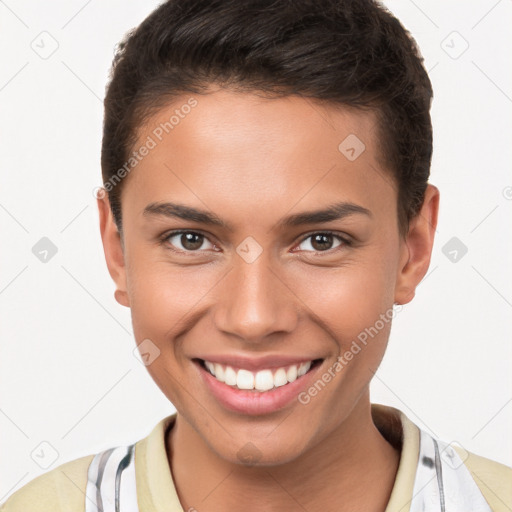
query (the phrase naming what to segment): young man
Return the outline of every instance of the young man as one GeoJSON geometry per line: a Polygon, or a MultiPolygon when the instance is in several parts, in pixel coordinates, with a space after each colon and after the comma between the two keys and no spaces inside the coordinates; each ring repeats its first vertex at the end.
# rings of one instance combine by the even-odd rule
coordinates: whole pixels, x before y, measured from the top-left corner
{"type": "Polygon", "coordinates": [[[395,311],[414,298],[415,289],[428,270],[437,220],[439,192],[428,180],[432,150],[431,85],[414,42],[396,19],[380,5],[368,0],[247,0],[171,0],[161,5],[120,45],[106,97],[102,161],[104,192],[98,199],[101,233],[109,272],[116,284],[116,301],[131,309],[135,339],[150,374],[178,411],[158,423],[149,436],[130,446],[121,446],[69,462],[30,482],[2,506],[2,512],[59,511],[221,512],[244,511],[503,511],[512,509],[511,468],[450,446],[418,428],[398,409],[370,403],[369,384],[384,355],[395,311]]]}

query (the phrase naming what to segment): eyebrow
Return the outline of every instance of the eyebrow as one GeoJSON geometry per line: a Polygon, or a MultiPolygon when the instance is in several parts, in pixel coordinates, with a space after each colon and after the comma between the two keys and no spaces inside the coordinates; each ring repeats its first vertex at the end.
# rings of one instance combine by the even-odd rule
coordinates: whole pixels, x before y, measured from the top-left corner
{"type": "MultiPolygon", "coordinates": [[[[322,209],[290,215],[278,221],[277,225],[283,227],[291,227],[310,224],[328,222],[341,219],[356,214],[361,214],[372,218],[372,212],[365,207],[349,202],[339,202],[322,209]]],[[[221,227],[230,231],[234,231],[233,225],[221,219],[216,215],[208,211],[199,209],[181,204],[169,202],[162,203],[154,202],[146,206],[143,212],[143,216],[163,216],[171,218],[176,218],[209,225],[221,227]]]]}

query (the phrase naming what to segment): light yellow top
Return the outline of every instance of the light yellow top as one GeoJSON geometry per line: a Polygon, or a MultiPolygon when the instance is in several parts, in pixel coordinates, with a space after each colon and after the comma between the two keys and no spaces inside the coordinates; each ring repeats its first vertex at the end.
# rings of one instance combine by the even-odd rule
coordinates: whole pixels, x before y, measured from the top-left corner
{"type": "MultiPolygon", "coordinates": [[[[95,455],[90,455],[63,464],[52,470],[35,478],[12,495],[0,508],[0,512],[76,512],[84,510],[88,466],[95,455]]],[[[138,502],[140,512],[185,512],[180,504],[174,484],[165,449],[165,430],[176,417],[175,413],[162,419],[147,436],[136,443],[135,452],[135,467],[138,502]]],[[[385,512],[409,512],[419,452],[419,428],[400,410],[380,404],[372,404],[372,416],[381,433],[393,444],[401,445],[401,456],[394,486],[385,512]]],[[[464,462],[493,512],[510,512],[512,508],[512,468],[470,452],[464,462]]]]}

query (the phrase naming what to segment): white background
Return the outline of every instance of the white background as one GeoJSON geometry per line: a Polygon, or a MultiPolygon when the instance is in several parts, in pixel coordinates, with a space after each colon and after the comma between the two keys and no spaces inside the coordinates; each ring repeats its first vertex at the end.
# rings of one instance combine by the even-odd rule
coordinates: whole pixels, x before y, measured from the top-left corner
{"type": "MultiPolygon", "coordinates": [[[[59,456],[48,470],[70,460],[144,437],[161,418],[175,411],[135,356],[129,311],[114,300],[114,287],[104,261],[93,188],[101,184],[100,151],[104,89],[115,45],[126,31],[139,24],[158,2],[80,0],[47,2],[6,0],[0,3],[0,65],[1,147],[0,220],[1,232],[0,269],[0,385],[0,501],[45,470],[30,457],[34,450],[49,460],[55,449],[59,456]],[[35,257],[31,248],[44,236],[57,245],[57,254],[45,264],[35,257]],[[59,43],[57,51],[44,60],[31,48],[46,36],[46,49],[52,44],[45,30],[59,43]]],[[[440,218],[430,271],[418,289],[416,298],[396,317],[386,357],[372,385],[372,400],[400,408],[417,424],[445,441],[455,441],[470,451],[512,466],[512,387],[511,383],[512,233],[512,69],[510,65],[512,4],[511,0],[455,1],[398,0],[384,2],[418,41],[436,93],[433,104],[434,148],[431,182],[441,190],[440,218]],[[452,263],[442,249],[455,236],[468,248],[467,254],[452,263]]]]}

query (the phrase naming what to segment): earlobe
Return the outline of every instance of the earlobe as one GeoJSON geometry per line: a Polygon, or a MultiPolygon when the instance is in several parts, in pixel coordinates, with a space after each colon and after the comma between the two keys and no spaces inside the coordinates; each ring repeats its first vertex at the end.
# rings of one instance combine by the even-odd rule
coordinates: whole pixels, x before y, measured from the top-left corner
{"type": "Polygon", "coordinates": [[[116,286],[114,296],[117,302],[123,306],[130,307],[129,298],[127,291],[127,284],[125,259],[121,236],[113,218],[107,193],[97,195],[97,201],[100,224],[100,230],[106,262],[109,273],[113,280],[116,286]]]}
{"type": "Polygon", "coordinates": [[[127,292],[122,290],[116,289],[114,293],[114,296],[117,302],[122,305],[128,307],[130,307],[129,298],[127,292]]]}
{"type": "Polygon", "coordinates": [[[406,304],[414,298],[416,288],[426,274],[429,268],[437,223],[440,193],[435,186],[428,184],[425,193],[422,207],[415,218],[411,220],[408,232],[403,242],[401,258],[398,270],[397,281],[395,289],[395,303],[406,304]]]}

